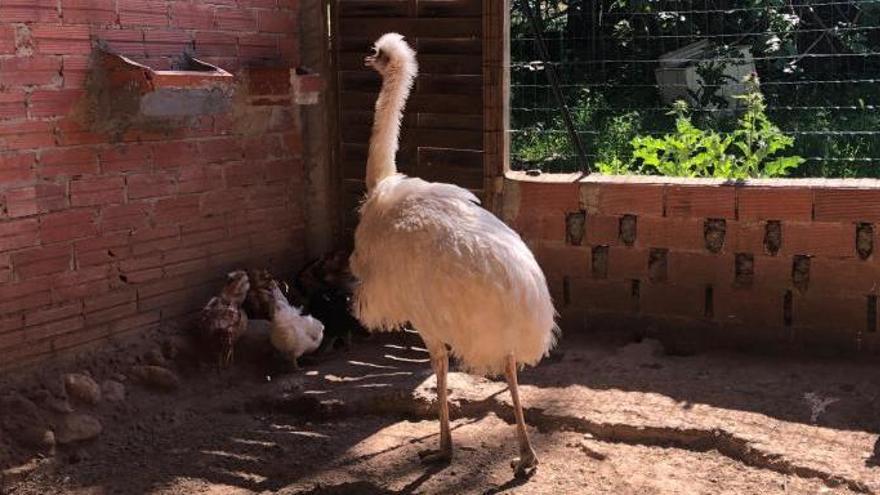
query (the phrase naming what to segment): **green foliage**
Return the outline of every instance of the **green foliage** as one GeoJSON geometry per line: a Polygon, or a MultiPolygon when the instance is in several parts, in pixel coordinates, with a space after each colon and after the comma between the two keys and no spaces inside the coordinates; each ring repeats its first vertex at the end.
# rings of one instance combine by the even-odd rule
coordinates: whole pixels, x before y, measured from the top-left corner
{"type": "Polygon", "coordinates": [[[766,107],[756,81],[750,81],[748,92],[740,97],[745,104],[745,111],[737,122],[737,128],[728,134],[697,128],[692,122],[687,104],[683,101],[677,101],[671,113],[675,116],[675,132],[661,137],[641,136],[632,139],[632,159],[628,163],[617,157],[597,162],[600,172],[607,174],[636,173],[652,173],[669,176],[741,179],[752,177],[782,177],[805,161],[800,156],[776,156],[780,152],[794,145],[794,139],[781,132],[766,115],[766,107]]]}

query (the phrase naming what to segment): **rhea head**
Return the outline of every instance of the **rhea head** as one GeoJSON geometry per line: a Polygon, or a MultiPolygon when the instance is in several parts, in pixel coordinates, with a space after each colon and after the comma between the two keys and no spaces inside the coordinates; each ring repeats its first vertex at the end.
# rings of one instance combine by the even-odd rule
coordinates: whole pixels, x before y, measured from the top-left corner
{"type": "Polygon", "coordinates": [[[399,70],[403,64],[409,61],[414,65],[415,59],[415,54],[411,47],[404,41],[404,37],[397,33],[387,33],[379,38],[374,44],[372,48],[372,54],[364,58],[364,62],[365,66],[370,67],[377,71],[380,75],[384,76],[391,72],[399,70]]]}

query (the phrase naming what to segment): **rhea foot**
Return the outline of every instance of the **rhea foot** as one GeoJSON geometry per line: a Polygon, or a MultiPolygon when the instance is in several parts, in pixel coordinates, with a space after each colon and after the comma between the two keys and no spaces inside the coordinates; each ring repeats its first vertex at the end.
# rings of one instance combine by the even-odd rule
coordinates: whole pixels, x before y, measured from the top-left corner
{"type": "Polygon", "coordinates": [[[419,454],[420,459],[423,464],[437,464],[441,463],[446,464],[452,461],[452,447],[447,448],[433,449],[428,449],[420,451],[419,454]]]}
{"type": "Polygon", "coordinates": [[[531,476],[537,468],[538,462],[537,456],[531,448],[521,453],[520,457],[515,458],[511,462],[511,466],[514,471],[514,476],[517,478],[525,478],[531,476]]]}

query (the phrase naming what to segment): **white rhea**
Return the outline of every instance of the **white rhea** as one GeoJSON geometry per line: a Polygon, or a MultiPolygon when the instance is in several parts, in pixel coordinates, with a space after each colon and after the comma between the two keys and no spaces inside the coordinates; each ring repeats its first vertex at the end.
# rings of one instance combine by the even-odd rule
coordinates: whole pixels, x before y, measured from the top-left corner
{"type": "Polygon", "coordinates": [[[377,99],[366,173],[367,195],[360,209],[360,221],[355,234],[355,250],[351,258],[352,271],[359,281],[355,294],[355,315],[369,330],[395,330],[409,322],[418,330],[430,353],[432,366],[437,376],[441,429],[439,450],[426,454],[424,459],[449,461],[452,451],[447,402],[446,376],[448,371],[447,345],[468,372],[486,375],[505,374],[510,387],[517,424],[520,456],[512,465],[519,476],[537,466],[537,459],[527,436],[517,386],[517,370],[521,365],[536,365],[556,343],[558,328],[555,323],[555,312],[543,274],[534,257],[518,234],[482,207],[472,193],[454,185],[428,182],[397,173],[395,160],[403,110],[417,71],[416,55],[400,34],[388,33],[375,42],[373,54],[364,61],[382,76],[382,87],[377,99]]]}
{"type": "Polygon", "coordinates": [[[272,308],[272,316],[270,338],[272,345],[289,359],[294,367],[298,367],[297,359],[304,354],[313,352],[319,348],[323,337],[324,326],[319,320],[307,315],[303,315],[300,309],[291,305],[275,281],[270,284],[272,308]]]}

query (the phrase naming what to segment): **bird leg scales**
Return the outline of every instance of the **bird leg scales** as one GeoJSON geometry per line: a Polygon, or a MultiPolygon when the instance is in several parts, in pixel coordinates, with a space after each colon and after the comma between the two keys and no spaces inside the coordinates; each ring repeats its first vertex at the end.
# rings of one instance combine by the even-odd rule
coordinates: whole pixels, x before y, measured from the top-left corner
{"type": "Polygon", "coordinates": [[[452,444],[449,420],[449,415],[447,391],[448,355],[445,346],[440,345],[436,348],[431,350],[431,359],[432,367],[436,375],[436,386],[438,398],[440,426],[440,444],[438,450],[427,450],[419,452],[420,457],[424,463],[443,462],[449,462],[452,457],[452,444]]]}
{"type": "Polygon", "coordinates": [[[530,443],[525,424],[524,417],[518,392],[517,369],[517,365],[515,357],[512,354],[507,357],[506,371],[506,375],[513,404],[516,422],[520,456],[510,463],[516,477],[524,477],[529,475],[538,465],[538,459],[530,443]]]}

